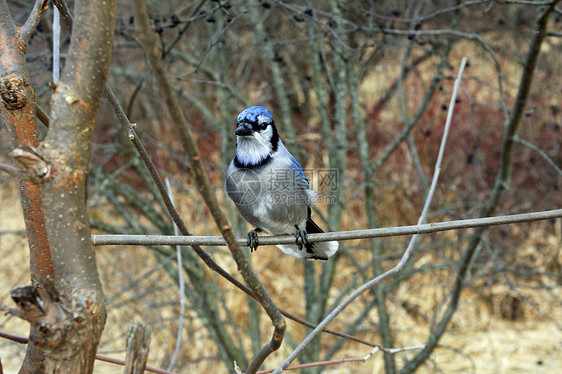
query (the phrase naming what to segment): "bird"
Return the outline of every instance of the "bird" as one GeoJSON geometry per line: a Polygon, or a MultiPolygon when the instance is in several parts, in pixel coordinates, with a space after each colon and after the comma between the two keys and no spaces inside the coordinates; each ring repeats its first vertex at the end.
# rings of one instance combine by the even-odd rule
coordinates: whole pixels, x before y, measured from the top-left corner
{"type": "Polygon", "coordinates": [[[287,149],[281,140],[270,111],[262,106],[250,106],[238,115],[235,131],[236,139],[236,153],[227,170],[225,181],[226,192],[244,219],[255,228],[247,233],[247,243],[253,253],[259,246],[258,232],[264,232],[274,235],[290,234],[295,236],[295,244],[277,245],[280,250],[287,254],[300,258],[325,261],[337,252],[339,245],[338,241],[320,242],[308,242],[307,234],[324,232],[311,218],[311,209],[317,194],[311,189],[310,184],[300,164],[287,149]]]}

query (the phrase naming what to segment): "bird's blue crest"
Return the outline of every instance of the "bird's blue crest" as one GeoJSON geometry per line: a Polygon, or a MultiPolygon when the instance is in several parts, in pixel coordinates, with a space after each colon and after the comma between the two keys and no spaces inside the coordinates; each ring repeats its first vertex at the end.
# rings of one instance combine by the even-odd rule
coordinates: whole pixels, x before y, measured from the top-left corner
{"type": "Polygon", "coordinates": [[[267,116],[273,119],[273,117],[270,111],[264,107],[260,106],[251,106],[246,109],[239,114],[237,118],[237,123],[242,123],[240,122],[246,121],[252,123],[256,123],[259,115],[263,115],[267,116]]]}

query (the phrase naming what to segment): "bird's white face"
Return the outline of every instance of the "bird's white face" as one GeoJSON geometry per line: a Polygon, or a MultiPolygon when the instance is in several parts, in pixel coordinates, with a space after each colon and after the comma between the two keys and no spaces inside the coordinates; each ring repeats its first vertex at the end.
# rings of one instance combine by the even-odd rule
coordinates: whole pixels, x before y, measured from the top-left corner
{"type": "Polygon", "coordinates": [[[235,131],[237,142],[236,157],[241,164],[245,166],[255,166],[261,164],[276,151],[279,139],[279,137],[272,118],[267,115],[257,115],[254,121],[246,119],[239,120],[238,125],[235,131]]]}
{"type": "Polygon", "coordinates": [[[246,144],[254,142],[265,144],[271,144],[273,134],[273,130],[272,126],[269,122],[261,121],[258,117],[258,122],[257,126],[249,125],[252,129],[249,135],[237,135],[238,146],[241,146],[241,144],[246,144]]]}

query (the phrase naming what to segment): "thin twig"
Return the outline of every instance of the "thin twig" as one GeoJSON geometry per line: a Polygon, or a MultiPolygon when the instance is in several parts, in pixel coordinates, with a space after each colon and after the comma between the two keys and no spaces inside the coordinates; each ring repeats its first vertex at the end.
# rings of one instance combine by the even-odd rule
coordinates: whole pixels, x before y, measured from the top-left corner
{"type": "MultiPolygon", "coordinates": [[[[451,97],[444,130],[438,154],[430,187],[421,213],[417,223],[419,225],[424,224],[432,201],[436,186],[440,173],[444,153],[455,105],[457,95],[461,82],[462,75],[467,61],[465,57],[463,57],[459,71],[451,97]]],[[[413,249],[419,235],[415,234],[411,239],[404,255],[397,266],[399,271],[400,271],[408,259],[413,249]]]]}
{"type": "Polygon", "coordinates": [[[554,2],[559,1],[557,0],[546,0],[542,1],[534,0],[495,0],[500,4],[521,4],[528,5],[543,6],[550,5],[554,2]]]}
{"type": "MultiPolygon", "coordinates": [[[[175,46],[183,36],[192,23],[193,22],[186,22],[183,27],[179,31],[176,36],[170,43],[165,50],[162,51],[162,58],[164,58],[171,51],[172,51],[175,46]]],[[[191,13],[188,17],[188,19],[192,19],[199,11],[206,1],[207,0],[200,0],[191,13]]]]}
{"type": "Polygon", "coordinates": [[[417,30],[413,31],[384,28],[370,30],[363,27],[364,31],[381,32],[384,34],[400,35],[410,37],[415,39],[421,36],[434,36],[443,35],[452,36],[469,40],[471,40],[481,45],[481,46],[488,54],[492,60],[497,74],[499,102],[500,107],[501,107],[505,123],[509,120],[510,115],[504,99],[503,79],[503,75],[499,61],[495,54],[494,50],[479,34],[473,33],[469,33],[451,29],[421,30],[417,30]]]}
{"type": "MultiPolygon", "coordinates": [[[[385,162],[409,134],[417,124],[428,106],[441,79],[442,71],[447,65],[447,59],[453,44],[451,38],[449,38],[444,49],[440,54],[440,61],[423,98],[422,99],[420,104],[411,118],[397,137],[383,149],[380,154],[372,164],[371,169],[373,174],[378,171],[385,162]]],[[[393,83],[397,89],[399,79],[393,83]]],[[[455,17],[452,23],[454,27],[457,21],[455,17]]]]}
{"type": "Polygon", "coordinates": [[[0,163],[0,171],[2,171],[15,177],[24,180],[33,180],[32,175],[25,170],[8,165],[0,163]]]}
{"type": "Polygon", "coordinates": [[[49,127],[50,119],[47,113],[36,103],[35,104],[35,109],[36,115],[39,120],[44,126],[48,128],[49,127]]]}
{"type": "Polygon", "coordinates": [[[528,148],[536,152],[555,170],[558,175],[562,175],[562,169],[560,169],[552,159],[542,150],[536,146],[529,142],[521,138],[517,135],[512,139],[516,142],[519,143],[528,148]]]}
{"type": "MultiPolygon", "coordinates": [[[[178,30],[178,32],[176,36],[170,43],[162,52],[161,58],[163,59],[172,51],[175,46],[181,39],[187,30],[194,20],[198,19],[196,15],[207,0],[200,0],[200,1],[191,13],[185,22],[182,28],[178,30]]],[[[141,78],[137,83],[132,93],[127,106],[127,114],[129,117],[132,113],[132,110],[135,99],[140,91],[143,85],[148,78],[150,78],[150,71],[147,71],[141,78]]]]}
{"type": "MultiPolygon", "coordinates": [[[[182,255],[181,250],[181,246],[176,245],[176,251],[178,271],[179,294],[180,302],[180,311],[178,321],[178,326],[176,342],[175,349],[173,353],[172,358],[168,367],[168,370],[171,371],[175,365],[181,346],[182,337],[184,320],[184,315],[186,306],[185,297],[185,287],[183,273],[182,255]]],[[[173,192],[168,178],[165,180],[168,194],[173,205],[175,205],[173,192]]],[[[179,235],[179,229],[175,223],[173,226],[174,231],[174,235],[179,235]]]]}
{"type": "Polygon", "coordinates": [[[478,0],[474,1],[464,1],[460,4],[453,6],[437,10],[429,14],[428,14],[414,18],[401,18],[390,16],[385,16],[374,12],[370,12],[373,16],[380,19],[389,20],[393,22],[402,23],[410,23],[414,20],[419,23],[424,22],[430,19],[442,14],[451,12],[456,11],[462,8],[474,5],[478,5],[484,3],[488,3],[496,0],[478,0]]]}
{"type": "MultiPolygon", "coordinates": [[[[409,244],[398,264],[391,269],[365,283],[357,289],[343,301],[318,324],[317,328],[313,330],[281,364],[275,369],[273,373],[278,374],[286,368],[310,343],[316,335],[320,332],[322,327],[326,326],[330,322],[361,294],[382,280],[400,271],[410,256],[418,235],[414,235],[411,239],[409,244]]],[[[463,57],[451,99],[451,103],[440,148],[434,171],[431,186],[419,219],[418,224],[424,223],[430,205],[440,171],[444,150],[453,112],[454,105],[466,62],[466,58],[463,57]]]]}
{"type": "MultiPolygon", "coordinates": [[[[424,349],[426,344],[419,344],[421,345],[410,346],[412,347],[390,348],[386,348],[379,345],[375,346],[366,356],[358,358],[349,358],[332,360],[315,362],[296,365],[290,366],[284,369],[284,371],[304,369],[304,368],[315,367],[338,365],[345,363],[355,362],[359,362],[363,363],[370,359],[372,356],[378,352],[384,352],[394,354],[413,350],[424,349]]],[[[268,374],[273,372],[273,369],[269,370],[262,370],[257,372],[256,374],[268,374]]]]}
{"type": "MultiPolygon", "coordinates": [[[[419,234],[427,234],[444,231],[510,224],[554,219],[562,217],[562,209],[551,210],[510,215],[443,222],[385,228],[333,232],[317,234],[309,234],[307,238],[309,242],[353,240],[354,239],[365,239],[381,237],[400,236],[419,234]]],[[[151,235],[92,235],[93,246],[112,245],[180,245],[223,246],[227,245],[222,236],[173,236],[151,235]]],[[[260,245],[294,244],[294,237],[287,235],[281,236],[260,236],[260,245]]],[[[237,238],[239,245],[246,245],[248,238],[237,238]]]]}

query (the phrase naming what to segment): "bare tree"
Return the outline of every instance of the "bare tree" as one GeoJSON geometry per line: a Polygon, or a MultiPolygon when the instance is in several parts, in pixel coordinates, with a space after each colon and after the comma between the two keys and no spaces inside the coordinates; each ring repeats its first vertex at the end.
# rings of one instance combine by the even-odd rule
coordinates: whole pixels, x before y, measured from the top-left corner
{"type": "MultiPolygon", "coordinates": [[[[128,333],[122,321],[134,318],[151,325],[153,346],[147,362],[181,372],[203,370],[222,362],[218,371],[231,372],[235,361],[241,371],[253,372],[284,360],[306,373],[320,373],[325,366],[367,361],[380,353],[386,373],[409,372],[434,364],[454,318],[467,311],[466,295],[487,304],[496,301],[490,290],[499,286],[512,297],[512,315],[520,308],[538,309],[535,299],[558,289],[560,265],[555,245],[525,257],[522,242],[535,230],[557,233],[560,223],[560,197],[556,192],[560,184],[559,104],[549,92],[558,92],[556,68],[560,55],[557,1],[451,1],[435,3],[408,1],[193,1],[129,1],[118,4],[118,12],[100,13],[114,3],[77,2],[72,13],[63,0],[55,3],[68,27],[61,38],[64,69],[60,83],[49,85],[51,24],[45,16],[49,1],[36,1],[32,10],[26,2],[0,2],[0,40],[5,47],[0,57],[3,124],[10,133],[13,166],[5,165],[8,153],[0,136],[0,169],[17,177],[31,257],[31,287],[17,288],[12,294],[20,309],[6,308],[31,322],[32,330],[22,372],[51,370],[57,352],[81,352],[82,358],[70,363],[90,372],[96,349],[101,360],[103,351],[123,352],[128,333]],[[254,103],[270,107],[284,139],[328,204],[318,204],[315,214],[331,232],[310,236],[310,240],[341,240],[339,253],[326,263],[296,262],[265,247],[252,255],[244,248],[246,225],[223,194],[222,181],[234,151],[233,125],[237,112],[254,103]],[[449,140],[431,210],[426,211],[430,225],[413,225],[427,198],[445,116],[454,113],[449,140]],[[456,101],[449,103],[457,68],[463,55],[469,58],[456,101]],[[440,291],[424,305],[416,295],[422,287],[440,291]],[[436,233],[410,243],[396,235],[436,233]],[[170,200],[163,178],[168,178],[177,201],[170,200]],[[421,325],[414,339],[402,326],[421,325]],[[111,325],[98,343],[107,311],[111,325]],[[61,336],[55,327],[65,322],[70,329],[61,336]],[[491,231],[489,225],[518,224],[491,231]],[[103,91],[108,105],[99,105],[103,91]],[[48,344],[63,336],[56,348],[48,344]],[[531,225],[521,222],[552,219],[531,225]]],[[[142,333],[141,353],[140,366],[145,365],[147,335],[142,333]]],[[[263,244],[290,242],[292,237],[263,238],[263,244]]],[[[6,339],[24,340],[0,331],[6,339]]]]}

